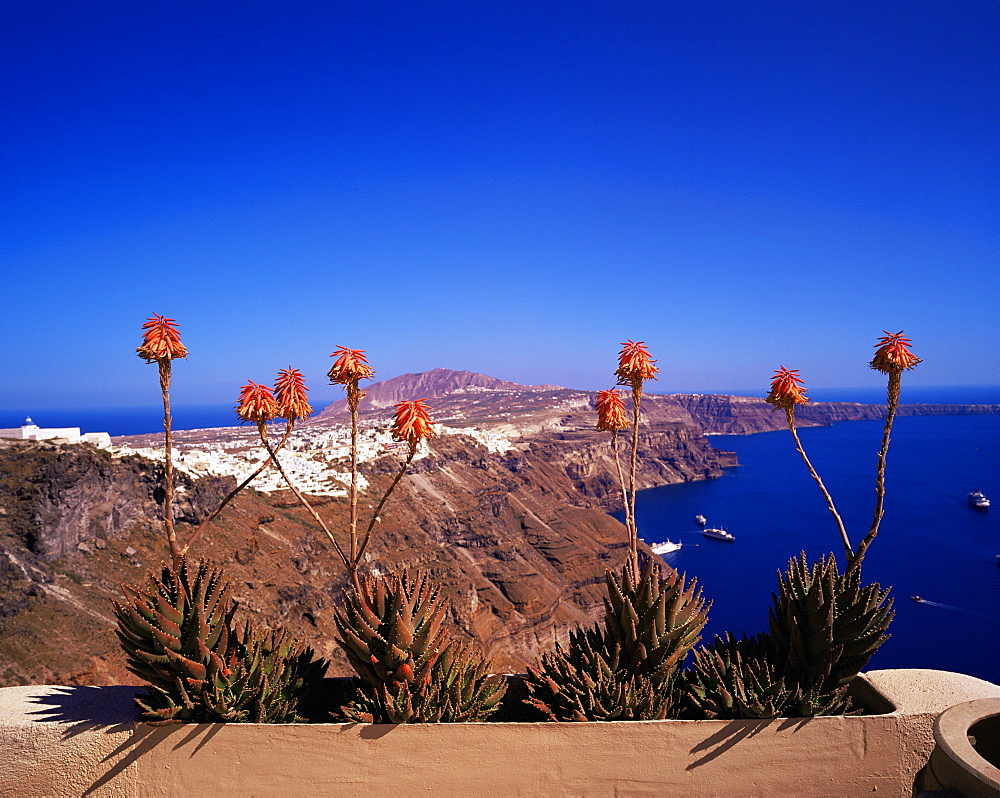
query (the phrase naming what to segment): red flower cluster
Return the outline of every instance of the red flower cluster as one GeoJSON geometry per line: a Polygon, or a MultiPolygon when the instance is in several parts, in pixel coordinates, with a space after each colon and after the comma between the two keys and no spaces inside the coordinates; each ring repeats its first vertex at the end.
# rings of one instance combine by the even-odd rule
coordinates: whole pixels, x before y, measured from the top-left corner
{"type": "Polygon", "coordinates": [[[275,399],[269,387],[251,382],[242,387],[236,411],[237,415],[245,422],[263,423],[272,420],[280,415],[278,403],[275,399]]]}
{"type": "Polygon", "coordinates": [[[290,367],[279,371],[275,383],[274,392],[266,386],[250,382],[242,388],[236,411],[237,415],[244,421],[259,423],[281,418],[291,421],[308,417],[313,411],[307,400],[304,377],[300,371],[290,367]]]}
{"type": "Polygon", "coordinates": [[[149,363],[187,357],[187,348],[182,344],[175,320],[154,314],[143,324],[143,343],[135,352],[149,363]]]}
{"type": "Polygon", "coordinates": [[[778,407],[791,410],[797,404],[806,404],[809,400],[802,385],[803,381],[797,376],[799,371],[787,369],[782,365],[775,373],[771,383],[771,391],[765,401],[778,407]]]}
{"type": "Polygon", "coordinates": [[[332,384],[352,385],[361,379],[371,379],[375,376],[373,369],[369,366],[365,356],[364,350],[355,350],[341,346],[330,356],[338,358],[327,374],[332,384]]]}
{"type": "Polygon", "coordinates": [[[405,401],[396,405],[395,416],[391,431],[394,440],[408,443],[414,450],[421,439],[432,437],[434,434],[428,408],[423,399],[412,401],[405,401]]]}
{"type": "Polygon", "coordinates": [[[277,401],[278,411],[277,415],[290,421],[308,417],[313,412],[306,395],[307,388],[304,382],[304,377],[300,371],[289,367],[288,369],[280,370],[276,379],[274,391],[277,401]]]}
{"type": "Polygon", "coordinates": [[[597,392],[596,403],[598,414],[597,430],[604,431],[614,431],[628,428],[630,423],[627,417],[624,400],[616,389],[597,392]]]}
{"type": "Polygon", "coordinates": [[[909,350],[912,341],[903,335],[903,331],[893,334],[883,331],[885,335],[876,343],[877,350],[873,359],[870,363],[871,368],[887,374],[900,373],[905,370],[911,369],[922,361],[909,350]]]}
{"type": "Polygon", "coordinates": [[[630,385],[651,379],[656,379],[655,374],[660,370],[653,365],[656,361],[652,359],[644,343],[628,340],[622,344],[623,348],[619,353],[619,366],[615,373],[618,378],[620,385],[630,385]]]}

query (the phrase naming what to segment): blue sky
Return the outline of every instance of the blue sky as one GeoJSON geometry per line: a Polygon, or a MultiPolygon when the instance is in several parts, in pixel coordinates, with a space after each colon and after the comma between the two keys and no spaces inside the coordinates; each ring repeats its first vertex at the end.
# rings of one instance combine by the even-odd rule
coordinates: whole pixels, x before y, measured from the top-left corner
{"type": "Polygon", "coordinates": [[[446,366],[522,382],[610,388],[619,341],[644,340],[661,363],[660,391],[713,391],[764,385],[778,364],[799,369],[812,387],[870,386],[880,381],[866,366],[880,331],[906,329],[924,363],[909,377],[913,386],[998,382],[998,95],[1000,3],[964,0],[885,2],[471,2],[75,2],[7,0],[0,5],[0,223],[5,303],[0,322],[0,407],[127,405],[157,401],[155,370],[134,356],[142,321],[153,312],[177,318],[192,356],[176,366],[175,402],[227,402],[248,379],[267,383],[288,364],[304,370],[319,402],[338,396],[323,378],[337,345],[366,349],[380,378],[446,366]]]}

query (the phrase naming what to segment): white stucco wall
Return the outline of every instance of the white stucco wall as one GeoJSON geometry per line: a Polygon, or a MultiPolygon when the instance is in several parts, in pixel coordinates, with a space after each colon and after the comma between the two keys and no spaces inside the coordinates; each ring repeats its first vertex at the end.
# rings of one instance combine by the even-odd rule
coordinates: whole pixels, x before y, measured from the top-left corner
{"type": "Polygon", "coordinates": [[[101,449],[111,448],[111,439],[107,432],[98,432],[81,434],[81,428],[40,428],[34,424],[27,424],[18,428],[0,429],[0,438],[41,441],[49,440],[74,444],[89,443],[101,449]]]}

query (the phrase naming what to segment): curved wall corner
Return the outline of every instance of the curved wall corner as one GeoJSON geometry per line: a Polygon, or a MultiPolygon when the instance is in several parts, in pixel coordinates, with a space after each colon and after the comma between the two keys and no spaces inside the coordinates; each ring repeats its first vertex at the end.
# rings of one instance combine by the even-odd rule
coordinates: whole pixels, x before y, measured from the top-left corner
{"type": "Polygon", "coordinates": [[[970,798],[1000,797],[1000,698],[985,698],[962,703],[945,710],[936,720],[933,727],[935,746],[927,766],[920,774],[917,785],[920,790],[945,790],[970,798]]]}

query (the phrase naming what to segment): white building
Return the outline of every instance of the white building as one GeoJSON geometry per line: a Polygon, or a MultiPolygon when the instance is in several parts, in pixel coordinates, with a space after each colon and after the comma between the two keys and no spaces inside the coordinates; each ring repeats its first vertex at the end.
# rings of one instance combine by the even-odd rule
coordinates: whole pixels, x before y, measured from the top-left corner
{"type": "Polygon", "coordinates": [[[109,434],[105,432],[89,433],[81,434],[80,427],[66,428],[38,428],[29,416],[20,428],[0,429],[0,438],[5,438],[36,441],[45,440],[55,443],[68,443],[72,444],[89,443],[100,449],[111,448],[111,439],[109,434]]]}

